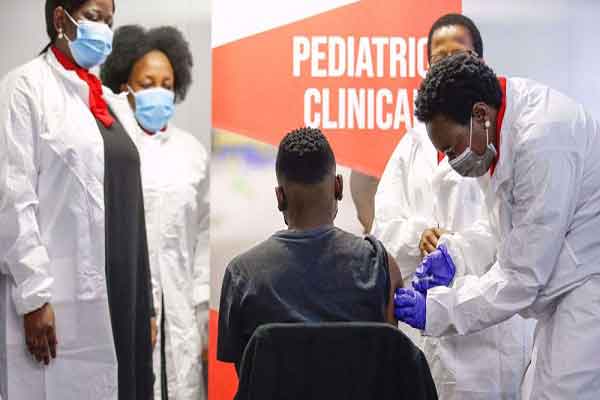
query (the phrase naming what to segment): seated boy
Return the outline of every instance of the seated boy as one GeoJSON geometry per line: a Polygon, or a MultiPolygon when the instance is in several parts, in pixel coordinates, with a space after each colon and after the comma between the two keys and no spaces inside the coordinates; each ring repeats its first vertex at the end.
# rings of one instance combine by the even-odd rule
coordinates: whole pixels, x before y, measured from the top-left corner
{"type": "Polygon", "coordinates": [[[318,129],[304,128],[288,133],[280,143],[276,163],[277,186],[276,191],[277,204],[289,229],[276,233],[256,247],[237,257],[228,265],[223,281],[219,311],[218,360],[235,363],[238,371],[244,349],[255,329],[260,325],[277,322],[335,322],[352,321],[397,323],[393,313],[393,296],[395,289],[402,286],[402,279],[396,263],[387,253],[380,242],[372,237],[361,238],[335,227],[334,222],[337,213],[338,201],[342,199],[343,183],[341,176],[336,174],[335,158],[327,139],[318,129]]]}

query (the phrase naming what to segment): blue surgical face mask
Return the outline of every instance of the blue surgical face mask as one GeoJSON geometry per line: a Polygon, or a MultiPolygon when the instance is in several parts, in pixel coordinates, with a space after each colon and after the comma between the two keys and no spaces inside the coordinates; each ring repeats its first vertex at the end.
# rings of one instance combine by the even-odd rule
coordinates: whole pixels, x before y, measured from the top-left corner
{"type": "Polygon", "coordinates": [[[72,56],[77,64],[84,69],[90,69],[103,63],[110,54],[112,50],[113,32],[107,24],[85,20],[75,21],[68,12],[64,11],[68,17],[77,27],[77,34],[76,39],[72,41],[65,35],[68,41],[72,56]]]}
{"type": "Polygon", "coordinates": [[[486,148],[483,155],[479,155],[472,151],[471,147],[472,143],[472,130],[473,120],[471,116],[470,125],[470,133],[469,146],[457,157],[449,161],[449,163],[456,172],[462,176],[467,177],[479,177],[484,175],[489,169],[497,155],[497,152],[494,145],[489,142],[489,136],[488,131],[490,123],[487,120],[485,125],[486,137],[486,148]]]}
{"type": "Polygon", "coordinates": [[[135,115],[138,122],[142,128],[149,132],[154,133],[164,128],[173,115],[175,107],[174,104],[175,96],[173,91],[158,87],[154,88],[146,89],[135,92],[128,86],[130,93],[134,96],[135,102],[135,115]]]}

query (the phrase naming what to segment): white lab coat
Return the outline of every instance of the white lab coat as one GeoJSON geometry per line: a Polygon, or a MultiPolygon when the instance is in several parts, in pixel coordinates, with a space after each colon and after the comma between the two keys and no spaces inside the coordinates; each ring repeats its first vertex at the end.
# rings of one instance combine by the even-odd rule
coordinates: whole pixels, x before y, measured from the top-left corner
{"type": "Polygon", "coordinates": [[[207,341],[203,334],[207,330],[209,291],[209,249],[208,154],[200,142],[190,134],[170,124],[166,130],[151,136],[145,133],[137,123],[125,96],[109,97],[109,103],[137,145],[140,156],[151,272],[153,279],[154,302],[159,323],[163,315],[166,316],[165,338],[160,337],[154,351],[155,399],[160,400],[161,388],[160,342],[166,339],[165,348],[169,398],[180,400],[197,400],[205,398],[201,356],[203,346],[207,341]],[[164,299],[165,309],[160,308],[164,299]]]}
{"type": "MultiPolygon", "coordinates": [[[[580,105],[558,92],[532,81],[521,79],[509,79],[507,83],[506,110],[500,135],[500,156],[494,175],[480,178],[490,216],[489,230],[500,237],[497,259],[492,268],[481,277],[467,276],[457,279],[452,288],[438,287],[428,292],[426,334],[438,336],[456,333],[467,334],[496,324],[518,313],[538,319],[531,362],[522,389],[523,399],[597,399],[600,393],[600,357],[597,349],[600,338],[600,176],[600,127],[580,105]]],[[[452,252],[461,254],[465,267],[476,259],[474,247],[464,249],[456,242],[452,252]]]]}
{"type": "MultiPolygon", "coordinates": [[[[446,159],[438,164],[436,150],[428,139],[424,124],[419,123],[403,137],[390,159],[380,182],[375,199],[375,218],[373,234],[380,239],[398,262],[406,287],[410,287],[410,283],[421,258],[418,246],[421,235],[425,229],[438,226],[459,233],[465,229],[480,230],[474,223],[481,218],[483,197],[477,181],[464,179],[454,172],[446,159]]],[[[532,326],[518,316],[499,325],[471,335],[442,338],[421,337],[420,333],[404,324],[399,325],[422,349],[428,360],[440,399],[517,399],[520,383],[529,359],[531,346],[532,326]]],[[[487,269],[492,264],[496,241],[489,235],[480,239],[480,256],[487,255],[487,269]]],[[[457,276],[465,273],[459,270],[457,276]]]]}
{"type": "Polygon", "coordinates": [[[117,399],[117,364],[108,304],[105,270],[104,191],[104,150],[103,141],[95,120],[88,108],[88,87],[74,72],[65,70],[51,51],[8,74],[0,85],[0,161],[0,332],[0,393],[5,400],[40,399],[48,400],[117,399]],[[25,345],[22,315],[38,308],[49,301],[55,310],[58,346],[57,357],[47,366],[42,366],[33,360],[25,345]]]}

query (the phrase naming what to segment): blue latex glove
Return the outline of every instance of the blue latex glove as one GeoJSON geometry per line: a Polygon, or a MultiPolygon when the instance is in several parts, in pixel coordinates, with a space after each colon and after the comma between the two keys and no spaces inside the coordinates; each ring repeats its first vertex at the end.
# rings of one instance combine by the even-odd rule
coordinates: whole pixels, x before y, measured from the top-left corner
{"type": "Polygon", "coordinates": [[[406,323],[416,329],[424,330],[426,321],[426,297],[419,292],[411,289],[406,289],[400,288],[395,291],[394,300],[395,315],[398,320],[406,323]]]}
{"type": "Polygon", "coordinates": [[[441,244],[435,251],[426,256],[420,265],[417,269],[414,277],[412,283],[413,288],[425,295],[428,289],[438,286],[449,286],[453,279],[456,272],[456,267],[445,246],[441,244]]]}

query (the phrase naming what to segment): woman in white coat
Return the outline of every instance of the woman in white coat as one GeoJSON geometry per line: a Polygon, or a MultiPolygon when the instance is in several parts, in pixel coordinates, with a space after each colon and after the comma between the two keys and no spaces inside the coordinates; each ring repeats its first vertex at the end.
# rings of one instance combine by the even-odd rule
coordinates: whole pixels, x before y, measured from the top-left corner
{"type": "Polygon", "coordinates": [[[138,26],[124,26],[115,31],[114,50],[102,68],[101,76],[105,84],[123,95],[110,103],[136,143],[140,152],[151,265],[157,314],[164,329],[164,337],[160,335],[154,354],[155,388],[155,399],[197,400],[205,397],[202,366],[202,354],[207,342],[202,336],[206,332],[209,294],[208,223],[209,216],[208,197],[208,155],[201,143],[191,134],[177,128],[169,120],[173,114],[176,101],[183,101],[191,83],[192,56],[187,43],[179,31],[172,27],[159,27],[148,31],[138,26]],[[161,363],[161,347],[164,348],[164,359],[161,363]]]}
{"type": "MultiPolygon", "coordinates": [[[[596,399],[600,390],[600,358],[597,350],[600,339],[600,195],[600,127],[583,107],[560,93],[533,81],[521,79],[498,79],[491,69],[475,57],[459,53],[446,59],[432,67],[419,92],[416,116],[426,124],[430,139],[437,149],[446,153],[454,169],[463,176],[478,177],[485,194],[491,232],[499,237],[497,258],[491,269],[480,277],[469,275],[452,281],[454,268],[460,268],[459,256],[434,257],[435,262],[424,264],[417,280],[443,285],[431,288],[423,295],[409,289],[400,289],[395,296],[396,316],[433,336],[471,333],[496,324],[518,313],[538,320],[531,363],[527,371],[522,388],[523,399],[596,399]]],[[[463,258],[471,259],[476,249],[467,247],[463,258]]]]}
{"type": "Polygon", "coordinates": [[[134,145],[106,104],[100,81],[87,70],[102,62],[111,51],[114,4],[112,0],[46,0],[47,30],[52,42],[39,57],[8,74],[1,83],[0,118],[0,227],[0,396],[5,400],[38,399],[54,400],[105,399],[117,400],[148,399],[152,385],[150,322],[152,306],[138,156],[134,145]]]}
{"type": "MultiPolygon", "coordinates": [[[[438,235],[445,230],[459,234],[466,230],[480,233],[478,254],[482,262],[482,271],[460,271],[457,276],[467,273],[482,274],[492,265],[496,242],[475,223],[485,216],[481,190],[476,181],[463,178],[452,169],[444,155],[437,152],[427,136],[425,125],[417,121],[414,128],[407,132],[395,150],[386,167],[375,198],[375,221],[372,233],[383,242],[399,264],[406,287],[409,287],[423,256],[431,251],[426,240],[420,240],[429,234],[438,235]]],[[[422,349],[428,360],[440,399],[445,400],[490,399],[516,399],[519,395],[519,386],[529,360],[531,345],[532,327],[518,315],[498,325],[469,335],[443,338],[423,337],[419,331],[404,324],[399,327],[422,349]]],[[[469,49],[483,57],[483,48],[479,31],[470,19],[462,15],[450,14],[442,17],[433,24],[430,33],[430,62],[434,63],[453,52],[469,49]]]]}

